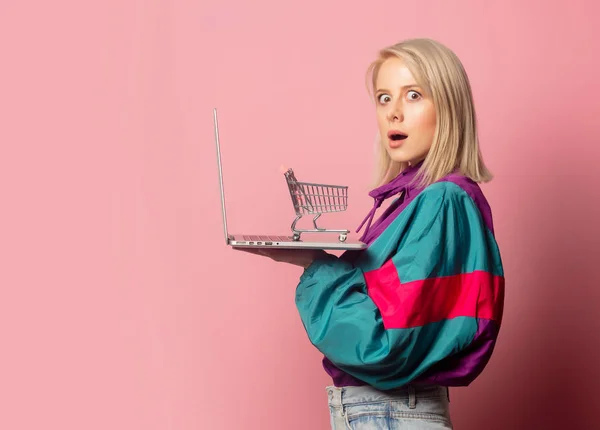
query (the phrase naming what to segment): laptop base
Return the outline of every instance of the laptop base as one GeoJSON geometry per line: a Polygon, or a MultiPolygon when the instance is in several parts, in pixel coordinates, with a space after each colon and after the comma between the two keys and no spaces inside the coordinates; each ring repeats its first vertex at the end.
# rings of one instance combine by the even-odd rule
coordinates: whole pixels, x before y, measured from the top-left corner
{"type": "MultiPolygon", "coordinates": [[[[242,235],[231,235],[228,240],[228,245],[241,248],[271,248],[294,249],[312,249],[335,250],[360,250],[366,247],[364,243],[350,241],[340,242],[336,236],[330,239],[325,237],[317,239],[312,237],[310,241],[303,241],[302,239],[295,241],[290,237],[283,241],[284,237],[279,238],[273,237],[276,240],[246,240],[249,238],[242,235]]],[[[264,238],[270,239],[271,236],[261,236],[264,238]]]]}

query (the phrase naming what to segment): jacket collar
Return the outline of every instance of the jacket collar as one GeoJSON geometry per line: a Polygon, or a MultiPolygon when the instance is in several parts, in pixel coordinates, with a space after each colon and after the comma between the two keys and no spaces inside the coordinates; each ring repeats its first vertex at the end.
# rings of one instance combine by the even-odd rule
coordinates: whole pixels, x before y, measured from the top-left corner
{"type": "Polygon", "coordinates": [[[368,195],[374,199],[374,203],[373,207],[362,222],[356,231],[358,233],[366,222],[368,221],[367,226],[363,235],[359,240],[364,240],[368,235],[373,218],[377,210],[385,200],[392,196],[400,194],[399,198],[403,201],[409,197],[410,199],[411,191],[417,188],[413,181],[424,161],[421,162],[413,166],[408,167],[401,172],[391,181],[372,190],[368,195]]]}

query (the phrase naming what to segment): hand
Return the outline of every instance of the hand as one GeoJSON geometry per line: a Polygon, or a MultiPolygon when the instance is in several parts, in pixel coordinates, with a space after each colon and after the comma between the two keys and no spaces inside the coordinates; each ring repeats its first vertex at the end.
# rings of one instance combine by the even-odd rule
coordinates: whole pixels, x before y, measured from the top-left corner
{"type": "Polygon", "coordinates": [[[261,248],[234,247],[233,249],[250,253],[268,257],[277,262],[283,262],[302,267],[307,268],[314,260],[328,256],[329,254],[323,250],[311,249],[301,250],[303,249],[261,248]]]}

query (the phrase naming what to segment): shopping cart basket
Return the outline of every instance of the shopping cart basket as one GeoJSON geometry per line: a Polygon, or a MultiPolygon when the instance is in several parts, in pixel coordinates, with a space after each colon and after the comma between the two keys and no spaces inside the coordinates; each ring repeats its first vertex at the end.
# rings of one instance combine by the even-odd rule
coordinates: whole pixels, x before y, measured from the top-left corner
{"type": "Polygon", "coordinates": [[[346,240],[349,230],[337,230],[321,228],[317,226],[316,221],[323,213],[338,212],[345,211],[347,207],[348,187],[344,186],[317,184],[297,181],[291,168],[284,173],[288,186],[293,205],[297,216],[291,226],[293,233],[293,240],[298,241],[302,233],[306,232],[311,233],[339,233],[339,239],[342,243],[346,240]],[[296,223],[305,215],[315,215],[313,219],[314,229],[296,229],[296,223]]]}

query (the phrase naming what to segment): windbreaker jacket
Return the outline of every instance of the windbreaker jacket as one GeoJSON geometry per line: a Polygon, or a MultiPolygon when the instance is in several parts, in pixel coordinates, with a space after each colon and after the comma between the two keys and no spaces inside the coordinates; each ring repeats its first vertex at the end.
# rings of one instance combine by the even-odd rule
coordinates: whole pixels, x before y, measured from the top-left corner
{"type": "Polygon", "coordinates": [[[391,182],[372,191],[374,207],[365,220],[369,222],[362,238],[369,246],[363,251],[350,251],[339,257],[332,255],[314,262],[303,272],[296,290],[296,306],[311,343],[324,355],[323,365],[336,386],[369,385],[382,390],[392,389],[412,383],[435,384],[446,386],[467,386],[480,374],[488,362],[496,344],[503,313],[504,293],[504,276],[501,258],[494,233],[490,208],[478,184],[463,176],[454,173],[421,190],[412,184],[418,165],[403,172],[391,182]],[[374,213],[384,200],[397,197],[376,223],[371,226],[374,213]]]}

